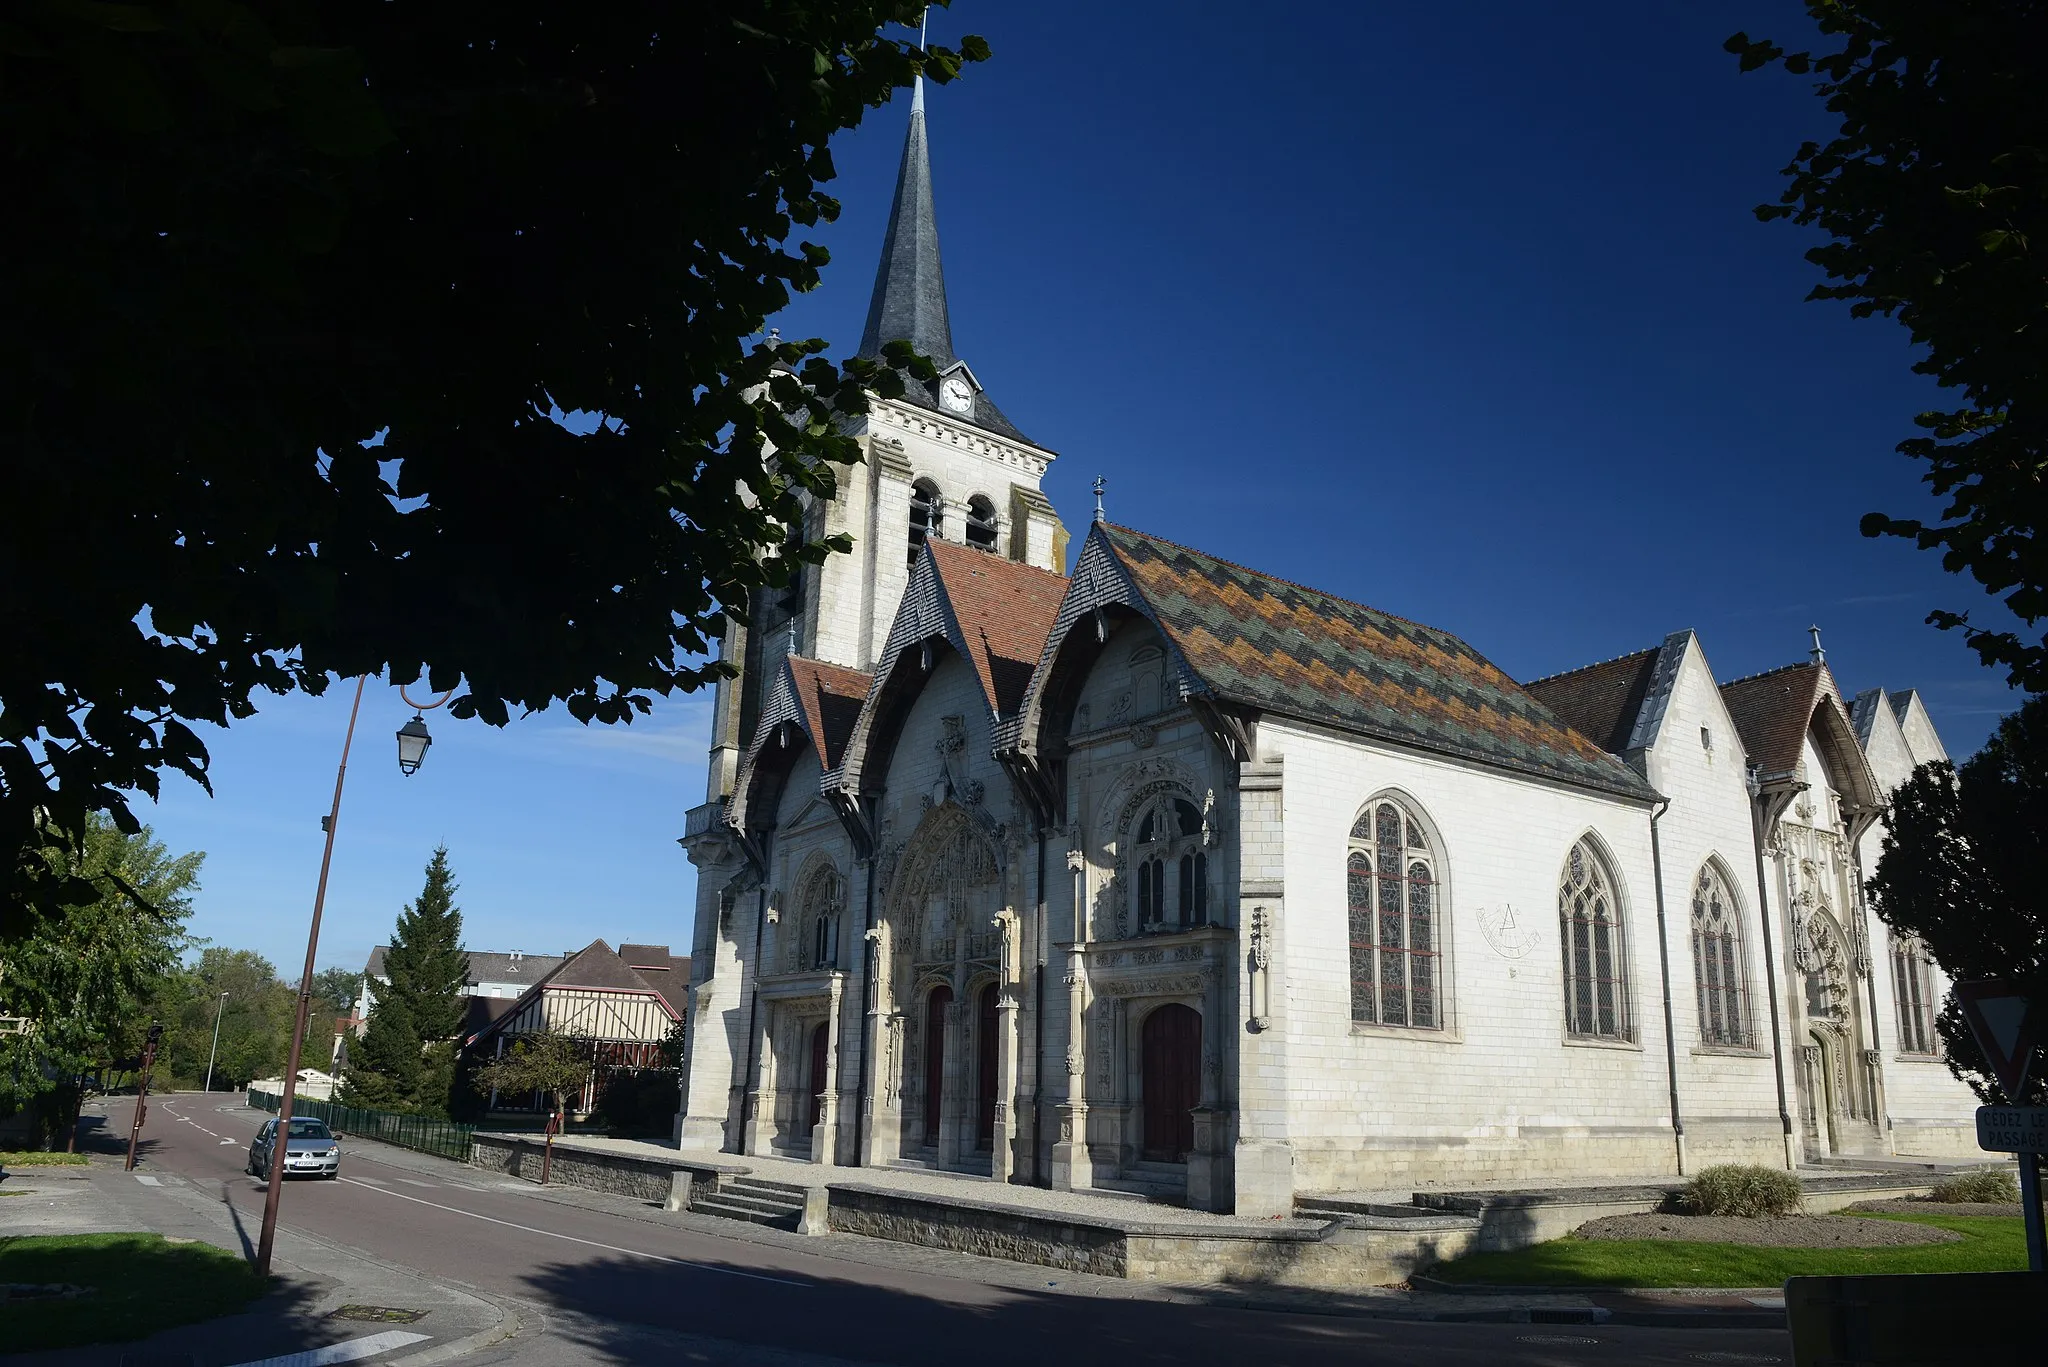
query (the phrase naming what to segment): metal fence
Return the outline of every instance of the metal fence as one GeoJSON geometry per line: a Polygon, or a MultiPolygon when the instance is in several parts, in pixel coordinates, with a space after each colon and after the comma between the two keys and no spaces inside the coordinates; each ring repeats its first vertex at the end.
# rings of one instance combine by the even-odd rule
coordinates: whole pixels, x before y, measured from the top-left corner
{"type": "MultiPolygon", "coordinates": [[[[293,1115],[324,1120],[331,1129],[346,1136],[368,1138],[464,1162],[471,1158],[475,1126],[433,1117],[382,1112],[294,1096],[293,1115]]],[[[248,1093],[249,1105],[274,1113],[280,1109],[281,1095],[251,1088],[248,1093]]]]}

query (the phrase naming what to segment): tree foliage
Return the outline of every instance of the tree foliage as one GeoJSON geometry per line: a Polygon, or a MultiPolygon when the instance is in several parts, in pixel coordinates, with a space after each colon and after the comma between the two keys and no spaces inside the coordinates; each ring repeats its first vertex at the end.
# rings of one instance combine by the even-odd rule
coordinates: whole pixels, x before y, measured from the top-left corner
{"type": "Polygon", "coordinates": [[[416,1103],[423,1064],[420,1037],[404,1001],[379,1001],[374,1007],[363,1035],[351,1045],[343,1082],[343,1100],[347,1105],[399,1113],[410,1112],[416,1103]]]}
{"type": "MultiPolygon", "coordinates": [[[[2048,696],[2037,696],[2002,721],[1988,743],[1957,770],[1946,763],[1923,764],[1894,792],[1887,808],[1882,852],[1867,886],[1873,908],[1894,933],[1917,936],[1952,979],[2012,978],[2031,983],[2035,1002],[2048,1001],[2048,696]]],[[[2023,1100],[2004,1096],[1951,995],[1936,1022],[1950,1068],[1989,1104],[2023,1100]]],[[[2028,1098],[2048,1102],[2048,1077],[2035,1077],[2028,1098]]]]}
{"type": "Polygon", "coordinates": [[[359,971],[333,967],[317,971],[312,982],[316,1009],[337,1017],[352,1015],[361,991],[364,974],[359,971]]]}
{"type": "MultiPolygon", "coordinates": [[[[280,979],[272,963],[252,951],[208,946],[194,965],[172,979],[159,1011],[168,1026],[163,1050],[164,1076],[195,1085],[205,1080],[209,1058],[213,1058],[213,1087],[218,1090],[236,1089],[255,1079],[280,1075],[285,1064],[296,1007],[296,992],[280,979]],[[218,1053],[213,1052],[216,1019],[218,1023],[218,1053]]],[[[310,1048],[305,1066],[325,1068],[329,1059],[324,1049],[310,1048]]],[[[329,1036],[309,1034],[309,1040],[325,1041],[329,1036]]]]}
{"type": "Polygon", "coordinates": [[[60,1137],[74,1121],[85,1087],[120,1061],[140,1054],[152,1004],[175,971],[204,854],[172,855],[146,826],[133,835],[117,830],[109,819],[94,816],[78,850],[46,849],[31,854],[57,880],[95,889],[97,897],[56,914],[26,908],[18,933],[0,949],[0,1015],[27,1019],[26,1031],[0,1035],[0,1113],[33,1106],[46,1113],[48,1138],[60,1137]],[[153,910],[137,910],[138,899],[153,910]]]}
{"type": "Polygon", "coordinates": [[[94,810],[134,832],[127,793],[156,793],[165,767],[206,784],[207,753],[191,724],[248,717],[261,697],[369,672],[459,688],[451,712],[495,724],[560,701],[581,721],[628,722],[659,694],[698,686],[723,671],[707,650],[727,615],[844,539],[785,552],[806,495],[825,495],[859,451],[840,420],[932,369],[899,344],[887,360],[826,361],[824,341],[760,342],[765,319],[818,281],[828,255],[802,233],[837,215],[829,141],[922,72],[944,82],[987,46],[919,49],[911,0],[637,0],[568,7],[531,0],[131,0],[11,6],[0,32],[0,226],[19,269],[0,271],[0,583],[0,873],[0,910],[82,904],[97,895],[26,855],[52,841],[77,848],[94,810]]]}
{"type": "MultiPolygon", "coordinates": [[[[1739,33],[1726,42],[1746,71],[1777,63],[1793,74],[1816,76],[1818,92],[1842,123],[1832,140],[1804,143],[1785,172],[1790,181],[1777,204],[1758,208],[1758,216],[1820,228],[1831,240],[1805,253],[1828,277],[1808,297],[1848,301],[1853,316],[1894,316],[1924,353],[1913,369],[1962,395],[1963,405],[1918,416],[1925,434],[1901,442],[1897,450],[1927,465],[1926,481],[1947,506],[1936,523],[1872,513],[1863,521],[1864,534],[1902,536],[1941,553],[1945,569],[1969,573],[2032,629],[2048,618],[2048,551],[2036,537],[2048,507],[2042,476],[2048,461],[2048,294],[2048,99],[2043,99],[2042,55],[2048,52],[2048,2],[2030,0],[1807,0],[1807,10],[1834,51],[1797,53],[1739,33]]],[[[2030,691],[2048,690],[2048,640],[1971,626],[1968,613],[1942,610],[1927,619],[1945,629],[1960,629],[1985,662],[2005,667],[2013,683],[2030,691]]]]}
{"type": "Polygon", "coordinates": [[[504,1054],[475,1068],[472,1084],[481,1094],[520,1095],[537,1092],[548,1098],[550,1110],[560,1121],[566,1110],[568,1098],[581,1092],[590,1079],[595,1065],[591,1040],[549,1031],[515,1037],[504,1054]]]}

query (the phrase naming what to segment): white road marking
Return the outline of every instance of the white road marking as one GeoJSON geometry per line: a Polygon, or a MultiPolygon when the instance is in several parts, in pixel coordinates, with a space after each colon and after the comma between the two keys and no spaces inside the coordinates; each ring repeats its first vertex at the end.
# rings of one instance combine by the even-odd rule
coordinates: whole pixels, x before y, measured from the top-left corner
{"type": "Polygon", "coordinates": [[[364,1177],[346,1179],[355,1182],[380,1187],[391,1185],[382,1179],[364,1177]]]}
{"type": "Polygon", "coordinates": [[[435,1189],[438,1185],[431,1182],[409,1178],[399,1178],[397,1180],[413,1186],[429,1189],[435,1189]]]}
{"type": "Polygon", "coordinates": [[[393,1330],[315,1349],[238,1364],[237,1367],[325,1367],[329,1365],[352,1362],[394,1349],[425,1341],[432,1336],[413,1332],[393,1330]]]}
{"type": "Polygon", "coordinates": [[[156,1176],[144,1174],[135,1174],[136,1180],[141,1184],[154,1187],[162,1185],[160,1181],[156,1176]]]}
{"type": "Polygon", "coordinates": [[[230,1138],[223,1138],[218,1142],[222,1145],[233,1145],[239,1142],[237,1140],[230,1138]]]}
{"type": "Polygon", "coordinates": [[[400,1199],[525,1232],[600,1249],[628,1256],[720,1274],[810,1289],[814,1285],[808,1282],[718,1267],[611,1245],[532,1227],[368,1185],[361,1179],[345,1177],[338,1180],[364,1186],[370,1190],[400,1199]]]}

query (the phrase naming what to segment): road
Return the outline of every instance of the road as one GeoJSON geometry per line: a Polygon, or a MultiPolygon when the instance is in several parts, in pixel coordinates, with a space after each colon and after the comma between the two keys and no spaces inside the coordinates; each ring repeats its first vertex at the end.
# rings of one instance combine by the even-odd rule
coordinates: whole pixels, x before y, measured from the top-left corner
{"type": "MultiPolygon", "coordinates": [[[[341,1179],[291,1181],[283,1195],[281,1221],[291,1228],[539,1311],[521,1337],[465,1361],[538,1367],[575,1362],[738,1361],[761,1363],[864,1362],[909,1367],[1042,1367],[1048,1360],[1115,1367],[1154,1363],[1343,1364],[1542,1364],[1791,1362],[1790,1339],[1779,1331],[1399,1322],[1350,1316],[1274,1312],[1062,1293],[1060,1272],[1046,1270],[1043,1290],[974,1280],[980,1259],[953,1259],[960,1276],[714,1235],[659,1222],[633,1202],[593,1210],[554,1202],[507,1178],[368,1142],[345,1143],[341,1179]]],[[[153,1098],[141,1173],[173,1173],[230,1205],[251,1239],[261,1217],[264,1188],[243,1172],[249,1141],[263,1117],[227,1095],[153,1098]]],[[[109,1131],[126,1135],[129,1101],[109,1106],[109,1131]]]]}

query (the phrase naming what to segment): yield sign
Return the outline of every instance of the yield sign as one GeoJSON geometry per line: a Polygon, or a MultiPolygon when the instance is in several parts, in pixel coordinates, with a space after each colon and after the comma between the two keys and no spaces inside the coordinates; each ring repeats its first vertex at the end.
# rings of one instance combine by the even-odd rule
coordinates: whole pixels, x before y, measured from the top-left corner
{"type": "Polygon", "coordinates": [[[2006,980],[1979,980],[1954,984],[1958,1004],[2008,1098],[2017,1101],[2025,1085],[2041,1039],[2043,1021],[2020,985],[2006,980]]]}

